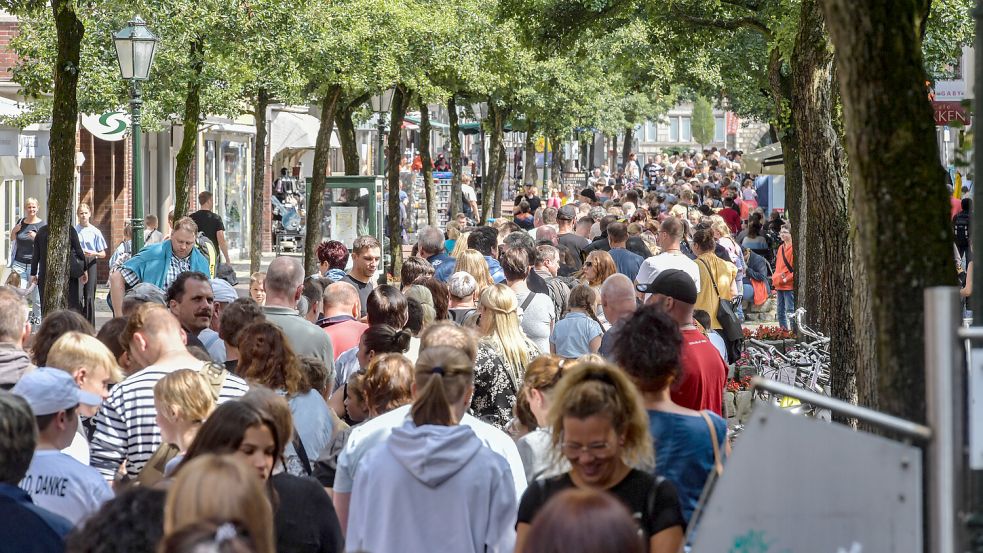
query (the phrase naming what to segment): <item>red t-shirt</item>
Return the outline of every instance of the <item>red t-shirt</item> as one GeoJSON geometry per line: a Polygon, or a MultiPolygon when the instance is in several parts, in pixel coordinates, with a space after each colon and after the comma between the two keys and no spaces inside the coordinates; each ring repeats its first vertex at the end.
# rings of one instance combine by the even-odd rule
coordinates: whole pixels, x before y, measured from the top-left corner
{"type": "Polygon", "coordinates": [[[962,209],[961,203],[961,199],[954,197],[950,197],[950,204],[951,208],[950,219],[954,218],[962,209]]]}
{"type": "Polygon", "coordinates": [[[681,379],[672,386],[671,399],[680,406],[699,411],[707,409],[722,416],[722,398],[728,370],[719,352],[702,332],[696,329],[682,330],[682,342],[680,359],[681,365],[681,379]]]}
{"type": "Polygon", "coordinates": [[[325,327],[324,330],[330,338],[332,345],[333,353],[335,361],[345,351],[359,345],[360,337],[368,327],[368,325],[352,319],[325,327]]]}
{"type": "Polygon", "coordinates": [[[737,211],[731,208],[723,208],[718,213],[724,220],[727,224],[732,234],[736,234],[740,233],[741,227],[741,216],[737,211]]]}

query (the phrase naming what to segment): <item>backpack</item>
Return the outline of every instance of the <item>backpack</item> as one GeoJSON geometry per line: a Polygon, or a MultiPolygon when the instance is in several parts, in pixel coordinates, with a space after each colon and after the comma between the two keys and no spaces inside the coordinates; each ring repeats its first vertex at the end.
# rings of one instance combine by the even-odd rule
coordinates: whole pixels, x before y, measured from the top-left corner
{"type": "Polygon", "coordinates": [[[964,211],[962,211],[957,214],[953,220],[955,243],[959,245],[968,245],[970,241],[970,231],[971,213],[964,211]]]}
{"type": "Polygon", "coordinates": [[[208,260],[209,272],[208,277],[211,278],[216,275],[218,259],[218,252],[216,247],[209,238],[205,236],[202,232],[198,232],[195,246],[203,255],[208,260]]]}
{"type": "Polygon", "coordinates": [[[568,303],[570,293],[573,286],[576,286],[576,279],[569,277],[558,277],[547,279],[548,295],[553,302],[557,321],[566,316],[569,310],[568,303]]]}

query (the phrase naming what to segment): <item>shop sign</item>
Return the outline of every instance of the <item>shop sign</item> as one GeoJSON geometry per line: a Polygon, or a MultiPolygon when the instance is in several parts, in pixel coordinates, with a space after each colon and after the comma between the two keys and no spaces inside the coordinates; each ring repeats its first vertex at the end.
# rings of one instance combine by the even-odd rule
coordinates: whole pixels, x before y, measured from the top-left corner
{"type": "Polygon", "coordinates": [[[82,115],[81,119],[83,127],[97,138],[107,141],[121,141],[126,137],[127,131],[130,125],[130,116],[122,112],[111,112],[98,115],[82,115]]]}
{"type": "Polygon", "coordinates": [[[933,101],[934,120],[937,126],[946,126],[952,124],[970,125],[971,117],[967,112],[965,107],[960,102],[950,101],[933,101]]]}

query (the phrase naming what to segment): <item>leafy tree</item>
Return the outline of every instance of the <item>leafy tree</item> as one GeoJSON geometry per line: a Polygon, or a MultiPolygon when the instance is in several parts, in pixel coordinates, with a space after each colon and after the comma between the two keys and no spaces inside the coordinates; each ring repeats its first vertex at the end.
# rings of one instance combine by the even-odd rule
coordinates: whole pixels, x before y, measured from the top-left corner
{"type": "Polygon", "coordinates": [[[691,124],[692,135],[695,141],[700,144],[701,148],[713,141],[715,130],[715,120],[710,102],[705,98],[701,96],[694,99],[691,124]]]}

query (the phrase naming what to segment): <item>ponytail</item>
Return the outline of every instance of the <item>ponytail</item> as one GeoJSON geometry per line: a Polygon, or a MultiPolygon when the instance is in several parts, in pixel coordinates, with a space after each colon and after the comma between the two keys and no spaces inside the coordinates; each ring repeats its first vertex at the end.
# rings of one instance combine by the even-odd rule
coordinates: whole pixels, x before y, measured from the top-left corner
{"type": "Polygon", "coordinates": [[[418,391],[411,410],[411,414],[414,424],[418,426],[426,424],[448,426],[457,424],[457,418],[453,410],[453,404],[457,403],[472,389],[474,373],[470,359],[459,349],[441,346],[427,349],[421,353],[415,368],[415,381],[418,391]]]}
{"type": "Polygon", "coordinates": [[[362,346],[367,352],[372,351],[378,355],[384,353],[404,353],[409,349],[411,334],[410,330],[404,329],[398,330],[386,324],[371,325],[363,334],[362,339],[362,346]]]}

